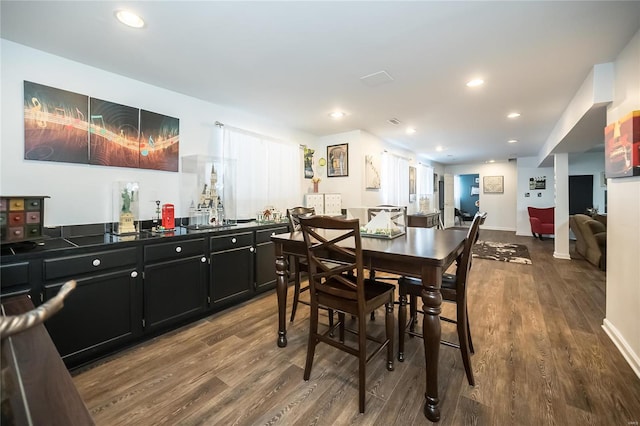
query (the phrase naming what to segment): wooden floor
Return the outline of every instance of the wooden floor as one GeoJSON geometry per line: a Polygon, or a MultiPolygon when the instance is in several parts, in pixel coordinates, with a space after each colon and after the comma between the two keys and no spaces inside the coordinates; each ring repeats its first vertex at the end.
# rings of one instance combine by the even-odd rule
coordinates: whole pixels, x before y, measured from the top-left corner
{"type": "MultiPolygon", "coordinates": [[[[288,329],[288,348],[276,347],[277,313],[275,292],[235,308],[212,316],[106,359],[74,374],[74,382],[98,425],[283,425],[302,424],[325,425],[395,425],[430,424],[422,414],[425,388],[422,340],[407,339],[405,363],[395,362],[395,371],[386,371],[383,352],[368,364],[366,414],[359,414],[357,399],[357,358],[325,345],[318,345],[310,381],[302,380],[307,340],[308,306],[300,305],[296,320],[288,329]]],[[[440,346],[439,394],[441,402],[441,425],[637,425],[640,420],[640,381],[601,328],[605,312],[605,274],[583,260],[557,260],[552,257],[554,240],[541,241],[507,232],[482,230],[482,240],[523,243],[528,246],[533,264],[529,266],[475,258],[470,276],[469,299],[471,329],[476,352],[471,359],[477,386],[468,386],[458,349],[440,346]]],[[[374,333],[383,334],[383,310],[375,321],[367,323],[374,333]]],[[[443,337],[456,339],[453,327],[443,323],[443,337]]],[[[453,313],[448,305],[444,312],[453,313]]]]}

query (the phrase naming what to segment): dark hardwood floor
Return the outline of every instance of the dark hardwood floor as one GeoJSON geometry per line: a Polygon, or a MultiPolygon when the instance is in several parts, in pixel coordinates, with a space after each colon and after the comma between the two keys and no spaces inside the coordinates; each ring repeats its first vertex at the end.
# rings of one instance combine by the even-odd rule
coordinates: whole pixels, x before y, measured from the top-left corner
{"type": "MultiPolygon", "coordinates": [[[[425,388],[422,340],[407,338],[405,363],[395,362],[395,371],[386,371],[383,352],[368,363],[366,414],[358,414],[357,358],[323,344],[318,346],[309,382],[303,380],[308,324],[308,306],[300,305],[294,323],[288,327],[288,348],[276,347],[277,313],[275,292],[131,348],[74,373],[74,381],[97,425],[281,425],[302,424],[325,425],[397,425],[430,424],[422,414],[425,388]]],[[[554,260],[552,239],[540,241],[530,237],[518,237],[512,232],[481,230],[482,240],[523,243],[529,247],[533,265],[474,259],[470,277],[469,298],[470,325],[476,352],[471,358],[477,386],[469,387],[458,349],[440,346],[439,394],[441,401],[441,425],[637,425],[640,420],[640,381],[601,328],[605,312],[605,274],[583,260],[554,260]]],[[[374,333],[384,334],[383,310],[379,310],[376,320],[367,324],[374,333]]],[[[443,337],[456,340],[454,326],[443,323],[443,337]]],[[[444,312],[453,315],[453,306],[447,305],[444,312]]]]}

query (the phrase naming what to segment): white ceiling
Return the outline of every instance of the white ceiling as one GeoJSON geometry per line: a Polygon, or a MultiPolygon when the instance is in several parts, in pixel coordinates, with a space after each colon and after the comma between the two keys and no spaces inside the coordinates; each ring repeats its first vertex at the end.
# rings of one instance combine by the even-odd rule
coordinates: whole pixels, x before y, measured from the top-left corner
{"type": "MultiPolygon", "coordinates": [[[[3,38],[148,83],[228,107],[271,118],[277,123],[319,136],[361,129],[425,157],[448,165],[537,155],[565,108],[595,64],[612,61],[640,27],[640,1],[498,2],[423,2],[375,1],[336,2],[90,1],[1,1],[1,36],[3,38]],[[114,10],[127,8],[140,14],[148,24],[141,30],[128,29],[114,19],[114,10]],[[377,86],[364,85],[360,77],[385,70],[394,80],[377,86]],[[482,88],[470,89],[464,83],[477,76],[486,81],[482,88]],[[348,116],[337,122],[327,115],[336,108],[347,112],[348,116]],[[505,118],[513,110],[523,113],[516,121],[505,118]],[[414,135],[404,134],[407,125],[418,129],[414,135]],[[398,126],[388,123],[392,117],[402,121],[398,126]],[[434,150],[439,144],[446,148],[441,153],[434,150]],[[508,139],[520,140],[515,144],[507,144],[508,139]]],[[[581,121],[587,130],[572,131],[578,150],[587,150],[602,142],[602,108],[596,125],[586,117],[581,121]]]]}

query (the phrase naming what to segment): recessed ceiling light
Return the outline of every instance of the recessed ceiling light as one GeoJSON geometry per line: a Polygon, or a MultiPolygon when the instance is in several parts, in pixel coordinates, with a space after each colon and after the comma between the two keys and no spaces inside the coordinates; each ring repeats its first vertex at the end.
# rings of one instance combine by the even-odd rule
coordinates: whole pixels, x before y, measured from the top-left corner
{"type": "Polygon", "coordinates": [[[406,129],[406,133],[409,134],[414,134],[416,133],[416,129],[411,127],[409,127],[406,129]]]}
{"type": "Polygon", "coordinates": [[[346,113],[341,111],[334,111],[329,114],[330,117],[334,119],[340,119],[346,116],[346,113]]]}
{"type": "Polygon", "coordinates": [[[480,86],[484,84],[484,80],[480,79],[473,79],[466,83],[467,86],[470,87],[476,87],[480,86]]]}
{"type": "Polygon", "coordinates": [[[441,146],[436,146],[435,150],[438,152],[440,152],[444,151],[444,148],[441,146]]]}
{"type": "Polygon", "coordinates": [[[507,115],[508,118],[512,119],[517,118],[521,116],[521,114],[517,112],[512,112],[507,115]]]}
{"type": "Polygon", "coordinates": [[[115,13],[117,19],[122,23],[130,27],[137,28],[141,28],[145,25],[144,21],[141,17],[134,13],[126,10],[120,10],[115,13]]]}
{"type": "Polygon", "coordinates": [[[511,140],[506,141],[511,144],[519,142],[515,139],[509,139],[511,140]]]}
{"type": "Polygon", "coordinates": [[[491,159],[493,160],[488,160],[487,163],[495,163],[495,160],[491,159]]]}

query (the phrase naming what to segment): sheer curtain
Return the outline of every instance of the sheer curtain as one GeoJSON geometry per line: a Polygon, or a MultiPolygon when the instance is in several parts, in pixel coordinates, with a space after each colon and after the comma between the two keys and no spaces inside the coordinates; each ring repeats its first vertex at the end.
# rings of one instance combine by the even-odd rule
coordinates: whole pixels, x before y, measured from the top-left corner
{"type": "Polygon", "coordinates": [[[264,210],[266,206],[272,206],[283,212],[289,206],[298,205],[301,192],[301,175],[302,167],[299,146],[293,143],[278,140],[243,130],[225,126],[223,133],[223,158],[235,160],[236,174],[237,219],[244,219],[255,218],[258,211],[264,210]]]}
{"type": "Polygon", "coordinates": [[[433,184],[433,178],[434,170],[432,167],[421,164],[418,164],[417,169],[417,190],[418,196],[423,196],[425,195],[432,196],[434,191],[433,184]]]}
{"type": "Polygon", "coordinates": [[[408,206],[409,202],[409,160],[392,153],[384,152],[383,155],[382,176],[382,180],[381,184],[383,193],[384,204],[408,206]]]}

